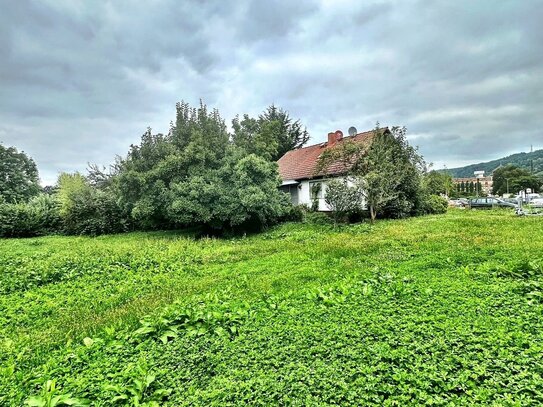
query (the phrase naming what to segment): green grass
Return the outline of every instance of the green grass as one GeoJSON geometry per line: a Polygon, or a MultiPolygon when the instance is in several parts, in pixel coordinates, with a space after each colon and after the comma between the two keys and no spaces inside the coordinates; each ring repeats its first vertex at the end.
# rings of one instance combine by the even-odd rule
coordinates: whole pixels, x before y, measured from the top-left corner
{"type": "Polygon", "coordinates": [[[20,405],[29,397],[44,394],[47,380],[55,380],[58,393],[92,401],[90,405],[245,405],[537,405],[543,403],[543,219],[521,218],[504,211],[473,212],[456,210],[443,215],[334,228],[289,223],[258,235],[232,239],[194,239],[185,233],[139,233],[98,237],[52,237],[0,241],[0,405],[20,405]]]}

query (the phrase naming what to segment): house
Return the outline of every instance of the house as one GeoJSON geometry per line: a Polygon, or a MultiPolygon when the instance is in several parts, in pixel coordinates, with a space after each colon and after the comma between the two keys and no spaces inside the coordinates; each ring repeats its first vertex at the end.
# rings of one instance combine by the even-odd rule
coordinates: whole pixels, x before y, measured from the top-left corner
{"type": "MultiPolygon", "coordinates": [[[[343,163],[333,163],[324,171],[318,172],[317,167],[319,158],[324,151],[338,146],[342,143],[351,141],[357,143],[369,144],[374,134],[373,130],[360,133],[351,136],[343,137],[342,131],[338,130],[328,134],[328,140],[325,142],[289,151],[278,160],[279,172],[282,182],[281,189],[290,194],[291,200],[294,205],[299,205],[304,204],[312,207],[314,200],[318,205],[318,211],[329,211],[330,209],[325,202],[326,181],[331,178],[343,177],[349,170],[343,163]]],[[[388,132],[390,130],[386,129],[384,131],[388,132]]]]}

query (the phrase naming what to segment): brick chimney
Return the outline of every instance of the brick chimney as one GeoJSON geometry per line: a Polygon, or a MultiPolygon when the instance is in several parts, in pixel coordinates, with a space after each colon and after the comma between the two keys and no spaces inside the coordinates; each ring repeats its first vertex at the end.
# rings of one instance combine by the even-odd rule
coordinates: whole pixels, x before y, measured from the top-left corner
{"type": "Polygon", "coordinates": [[[335,144],[335,143],[343,138],[343,134],[341,130],[335,130],[337,131],[328,133],[328,146],[331,146],[335,144]]]}

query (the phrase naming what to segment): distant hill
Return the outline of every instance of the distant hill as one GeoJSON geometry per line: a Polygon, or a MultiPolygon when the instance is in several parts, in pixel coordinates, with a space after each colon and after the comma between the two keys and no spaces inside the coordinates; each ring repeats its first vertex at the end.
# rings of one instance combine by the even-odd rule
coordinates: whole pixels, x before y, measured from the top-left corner
{"type": "Polygon", "coordinates": [[[502,158],[486,162],[476,164],[472,164],[467,166],[442,170],[441,171],[450,173],[455,178],[472,177],[475,171],[484,170],[487,175],[491,174],[495,169],[502,165],[512,164],[530,171],[531,167],[531,163],[533,159],[534,175],[543,176],[543,148],[529,153],[518,153],[502,158]]]}

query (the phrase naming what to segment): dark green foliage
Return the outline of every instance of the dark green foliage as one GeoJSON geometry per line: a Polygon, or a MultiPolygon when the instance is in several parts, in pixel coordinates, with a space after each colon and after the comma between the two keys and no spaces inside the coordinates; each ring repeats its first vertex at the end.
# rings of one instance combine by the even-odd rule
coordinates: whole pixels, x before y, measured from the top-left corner
{"type": "Polygon", "coordinates": [[[27,203],[5,204],[0,204],[0,237],[27,237],[44,235],[54,233],[59,230],[61,223],[59,205],[56,198],[48,195],[42,194],[33,198],[27,203]]]}
{"type": "Polygon", "coordinates": [[[35,162],[23,152],[18,152],[16,148],[12,147],[5,147],[0,143],[0,202],[13,203],[27,202],[31,198],[37,195],[41,190],[39,183],[38,171],[35,162]]]}
{"type": "Polygon", "coordinates": [[[232,137],[233,144],[249,154],[254,154],[262,157],[270,161],[276,161],[275,159],[278,155],[278,150],[279,144],[277,135],[281,130],[281,123],[278,121],[261,121],[251,118],[246,114],[241,121],[238,116],[232,120],[232,126],[234,131],[232,137]]]}
{"type": "Polygon", "coordinates": [[[308,208],[301,205],[297,205],[287,204],[287,205],[283,214],[279,221],[296,222],[302,222],[306,213],[308,212],[308,208]]]}
{"type": "MultiPolygon", "coordinates": [[[[247,117],[233,119],[234,134],[231,139],[224,122],[217,110],[209,111],[203,102],[196,109],[181,101],[176,106],[176,119],[167,135],[155,134],[149,128],[143,135],[139,145],[132,145],[125,160],[118,157],[109,172],[95,165],[89,165],[88,176],[62,174],[57,185],[47,191],[59,200],[61,222],[57,222],[54,229],[42,227],[34,209],[25,205],[1,206],[0,217],[5,223],[0,225],[0,236],[35,236],[48,230],[73,234],[87,234],[94,235],[121,232],[131,229],[171,229],[188,226],[200,226],[214,230],[248,231],[257,230],[285,218],[291,210],[286,196],[278,190],[279,180],[275,160],[286,151],[303,145],[310,137],[298,121],[293,121],[287,112],[272,105],[257,120],[247,117]]],[[[32,185],[37,182],[37,173],[34,162],[12,148],[0,147],[0,192],[0,203],[12,203],[29,198],[33,192],[32,185]],[[14,175],[8,172],[17,168],[22,171],[14,175]]]]}
{"type": "Polygon", "coordinates": [[[277,142],[277,152],[272,156],[272,160],[275,161],[282,157],[285,153],[291,150],[303,147],[308,141],[310,136],[305,127],[304,128],[299,120],[293,120],[290,116],[288,112],[272,104],[259,116],[259,122],[261,127],[272,137],[273,143],[277,142]],[[271,128],[265,126],[272,124],[271,128]]]}
{"type": "Polygon", "coordinates": [[[129,221],[116,201],[116,197],[106,191],[99,190],[89,187],[73,195],[71,208],[66,212],[63,218],[64,231],[68,234],[83,234],[96,236],[97,235],[123,232],[127,230],[129,226],[129,221]]]}
{"type": "Polygon", "coordinates": [[[309,135],[306,129],[302,127],[300,121],[291,119],[288,112],[272,104],[256,119],[252,118],[245,114],[241,120],[239,116],[233,119],[232,124],[234,132],[232,136],[232,140],[235,146],[241,148],[249,154],[255,154],[263,157],[268,160],[276,161],[280,158],[287,152],[291,150],[303,147],[309,139],[309,135]]]}
{"type": "Polygon", "coordinates": [[[480,163],[452,169],[440,170],[442,172],[446,172],[457,178],[473,177],[474,171],[484,170],[486,174],[492,174],[492,172],[501,166],[512,165],[519,167],[529,172],[539,176],[543,178],[543,148],[529,153],[519,153],[487,162],[480,163]]]}
{"type": "Polygon", "coordinates": [[[168,219],[176,223],[185,225],[198,224],[205,224],[217,229],[234,228],[253,224],[262,226],[273,223],[284,214],[288,205],[288,198],[276,188],[279,184],[276,164],[267,161],[255,155],[251,155],[241,158],[235,150],[229,150],[222,167],[216,170],[206,170],[199,176],[193,176],[182,182],[171,184],[170,203],[167,209],[168,219]]]}
{"type": "Polygon", "coordinates": [[[318,225],[331,225],[333,224],[333,220],[330,216],[323,212],[318,212],[310,211],[305,214],[304,218],[304,222],[309,224],[318,225]]]}
{"type": "Polygon", "coordinates": [[[57,193],[61,205],[60,212],[62,219],[62,226],[65,233],[70,234],[81,234],[96,235],[122,232],[127,230],[129,225],[129,220],[126,214],[118,203],[118,198],[111,189],[98,189],[90,185],[86,178],[77,173],[75,174],[61,174],[58,182],[59,188],[57,193]]]}
{"type": "Polygon", "coordinates": [[[522,190],[529,188],[534,192],[539,192],[543,183],[542,179],[530,174],[530,172],[521,168],[510,165],[506,165],[495,170],[493,176],[493,193],[499,195],[507,193],[511,193],[515,194],[522,190]]]}
{"type": "Polygon", "coordinates": [[[276,122],[262,124],[246,117],[241,121],[234,119],[234,142],[230,141],[224,122],[216,110],[209,112],[203,103],[198,109],[190,108],[186,103],[179,103],[177,107],[177,118],[168,135],[152,135],[150,130],[145,133],[139,146],[132,146],[127,158],[121,163],[118,178],[121,206],[128,212],[140,228],[168,228],[191,225],[202,225],[215,229],[256,229],[275,222],[284,214],[287,204],[286,196],[278,191],[279,181],[276,164],[269,161],[275,150],[274,143],[267,144],[267,132],[277,126],[276,122]]]}

